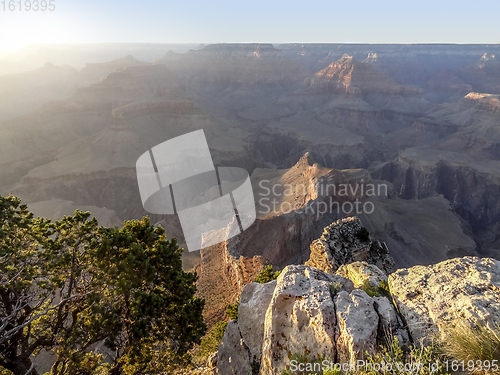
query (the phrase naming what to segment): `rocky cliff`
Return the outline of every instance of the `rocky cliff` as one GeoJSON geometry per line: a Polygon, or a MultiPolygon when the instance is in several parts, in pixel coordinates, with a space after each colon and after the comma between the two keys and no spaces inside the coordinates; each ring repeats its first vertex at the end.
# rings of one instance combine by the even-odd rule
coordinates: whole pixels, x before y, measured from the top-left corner
{"type": "Polygon", "coordinates": [[[333,62],[327,67],[316,73],[312,84],[322,85],[326,88],[328,83],[333,84],[332,88],[336,88],[346,90],[351,86],[359,88],[363,93],[376,92],[392,95],[412,95],[423,93],[419,87],[403,86],[399,85],[391,79],[374,70],[370,64],[357,61],[351,56],[345,54],[342,58],[337,61],[333,62]]]}
{"type": "Polygon", "coordinates": [[[318,210],[318,204],[325,202],[320,206],[325,208],[331,199],[341,202],[353,202],[357,199],[363,199],[364,195],[359,188],[356,192],[355,187],[363,181],[369,181],[369,177],[364,170],[339,171],[321,167],[310,154],[306,153],[292,168],[285,170],[258,170],[251,176],[257,213],[257,219],[253,225],[238,236],[213,246],[200,250],[201,261],[197,269],[201,277],[198,283],[199,295],[207,300],[206,317],[210,323],[216,322],[216,318],[224,316],[225,300],[234,301],[244,285],[255,278],[265,264],[272,264],[280,268],[293,263],[302,263],[309,258],[309,245],[318,234],[325,222],[331,222],[330,216],[339,214],[331,213],[328,209],[318,210]],[[337,191],[343,186],[348,189],[347,195],[335,196],[333,189],[337,191]],[[324,187],[330,186],[330,192],[324,187]]]}
{"type": "Polygon", "coordinates": [[[445,334],[447,326],[462,322],[473,323],[494,328],[500,321],[500,262],[490,258],[465,257],[456,258],[426,267],[418,266],[407,269],[398,270],[389,276],[389,285],[394,301],[403,317],[414,340],[431,340],[434,333],[445,334]]]}
{"type": "Polygon", "coordinates": [[[286,93],[287,89],[295,87],[306,77],[307,72],[301,65],[285,56],[282,52],[270,44],[248,43],[250,44],[219,44],[209,45],[197,50],[191,50],[185,54],[168,53],[163,57],[155,61],[155,64],[164,64],[186,81],[187,92],[201,101],[211,106],[222,107],[230,111],[243,109],[274,100],[279,96],[286,93]]]}
{"type": "Polygon", "coordinates": [[[358,262],[344,266],[335,274],[325,272],[314,267],[300,265],[286,267],[276,281],[265,284],[248,284],[243,288],[238,313],[238,321],[231,321],[228,325],[217,354],[215,374],[280,374],[290,366],[290,357],[295,354],[302,354],[312,359],[320,357],[341,364],[354,362],[377,350],[378,345],[388,331],[397,338],[403,347],[412,343],[424,343],[445,334],[449,325],[463,321],[492,328],[500,321],[500,261],[486,258],[465,257],[457,258],[428,267],[420,266],[399,270],[388,277],[376,266],[358,262]],[[375,296],[374,290],[380,291],[375,296]]]}
{"type": "Polygon", "coordinates": [[[492,93],[496,94],[500,94],[500,61],[498,61],[493,53],[485,53],[480,59],[472,64],[464,66],[457,70],[457,73],[461,79],[471,84],[474,90],[475,91],[492,93]]]}
{"type": "Polygon", "coordinates": [[[374,177],[391,181],[401,197],[408,199],[419,199],[439,194],[451,202],[454,209],[469,224],[478,244],[478,249],[482,255],[496,257],[499,240],[496,235],[492,235],[498,223],[499,208],[498,193],[499,173],[498,164],[500,145],[500,133],[497,128],[500,116],[498,95],[479,93],[469,93],[457,102],[444,104],[439,108],[414,122],[412,126],[390,137],[389,143],[403,150],[391,162],[378,164],[371,172],[374,177]]]}

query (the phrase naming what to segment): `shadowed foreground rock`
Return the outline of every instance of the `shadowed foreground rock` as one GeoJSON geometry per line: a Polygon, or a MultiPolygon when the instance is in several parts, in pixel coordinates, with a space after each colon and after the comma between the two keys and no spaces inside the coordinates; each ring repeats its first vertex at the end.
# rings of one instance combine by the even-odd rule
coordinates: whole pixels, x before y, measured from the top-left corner
{"type": "Polygon", "coordinates": [[[243,289],[240,299],[240,305],[238,311],[238,324],[243,340],[248,347],[252,356],[252,362],[260,362],[262,353],[261,349],[264,338],[264,327],[267,309],[273,297],[273,294],[276,287],[276,280],[265,284],[262,284],[253,282],[247,285],[243,289]]]}

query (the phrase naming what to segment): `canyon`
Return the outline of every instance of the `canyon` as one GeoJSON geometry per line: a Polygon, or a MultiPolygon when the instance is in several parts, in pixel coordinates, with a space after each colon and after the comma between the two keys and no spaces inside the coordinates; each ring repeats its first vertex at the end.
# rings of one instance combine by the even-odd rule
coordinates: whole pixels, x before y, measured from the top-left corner
{"type": "MultiPolygon", "coordinates": [[[[192,131],[203,129],[215,165],[245,168],[251,177],[257,213],[256,223],[238,236],[197,252],[184,252],[184,268],[199,271],[198,294],[207,300],[206,320],[211,324],[224,317],[225,303],[235,301],[244,285],[252,281],[266,263],[280,269],[309,260],[311,242],[321,236],[324,228],[342,218],[358,215],[374,242],[386,243],[397,269],[435,264],[455,257],[474,256],[500,259],[500,75],[500,45],[253,44],[179,45],[158,45],[33,47],[0,61],[0,195],[16,194],[38,215],[57,219],[77,208],[91,211],[103,225],[119,225],[123,220],[138,219],[147,214],[142,207],[134,166],[139,156],[161,142],[192,131]],[[380,194],[370,194],[355,187],[373,185],[380,194]],[[321,184],[337,186],[337,193],[320,191],[321,184]],[[273,199],[278,207],[294,207],[293,211],[268,209],[273,199]],[[363,208],[360,212],[349,211],[358,201],[363,208]],[[349,186],[347,194],[339,194],[342,185],[349,186]],[[284,186],[298,187],[284,195],[284,186]]],[[[152,214],[151,221],[164,227],[169,237],[178,238],[181,246],[185,245],[179,220],[173,215],[152,214]]]]}

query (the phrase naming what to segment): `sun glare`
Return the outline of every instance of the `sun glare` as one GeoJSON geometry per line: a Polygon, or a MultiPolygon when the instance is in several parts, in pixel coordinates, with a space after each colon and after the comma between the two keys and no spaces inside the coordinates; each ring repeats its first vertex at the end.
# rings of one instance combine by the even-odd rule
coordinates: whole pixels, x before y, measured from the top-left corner
{"type": "Polygon", "coordinates": [[[0,23],[0,51],[16,51],[28,44],[35,43],[71,43],[78,42],[71,23],[63,19],[54,17],[53,14],[39,14],[35,15],[31,14],[12,14],[0,23]]]}

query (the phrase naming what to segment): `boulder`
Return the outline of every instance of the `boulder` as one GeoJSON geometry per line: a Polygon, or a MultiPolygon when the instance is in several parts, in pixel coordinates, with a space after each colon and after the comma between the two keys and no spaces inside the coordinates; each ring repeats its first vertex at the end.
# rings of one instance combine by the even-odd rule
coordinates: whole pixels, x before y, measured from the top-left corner
{"type": "Polygon", "coordinates": [[[311,243],[310,248],[311,252],[309,260],[304,264],[315,267],[329,273],[335,273],[340,266],[358,261],[364,261],[371,264],[376,264],[383,268],[386,273],[390,272],[395,263],[388,253],[387,248],[383,242],[376,241],[372,243],[369,234],[362,225],[360,219],[356,217],[348,217],[350,218],[341,219],[324,228],[322,236],[311,243]]]}
{"type": "Polygon", "coordinates": [[[361,288],[367,283],[371,286],[375,288],[379,288],[383,285],[388,283],[388,279],[384,272],[380,270],[377,266],[369,264],[365,262],[356,262],[345,265],[343,265],[337,270],[336,274],[350,279],[354,284],[355,288],[361,288]]]}
{"type": "Polygon", "coordinates": [[[245,375],[252,374],[251,359],[251,355],[249,350],[242,338],[239,330],[237,321],[230,321],[227,326],[220,345],[219,344],[217,363],[215,371],[216,374],[227,375],[245,375]]]}
{"type": "Polygon", "coordinates": [[[379,324],[377,337],[379,341],[384,338],[396,337],[401,347],[407,347],[410,343],[408,332],[401,318],[398,314],[394,305],[385,295],[389,296],[389,292],[385,290],[388,284],[388,277],[377,266],[369,264],[365,262],[355,262],[347,265],[343,265],[337,270],[336,274],[348,278],[353,282],[355,287],[362,289],[368,285],[374,291],[378,290],[382,297],[373,297],[375,310],[379,317],[379,324]]]}
{"type": "Polygon", "coordinates": [[[382,270],[387,274],[393,271],[395,265],[395,261],[393,257],[389,255],[389,251],[387,246],[385,242],[381,241],[373,241],[370,247],[368,258],[366,261],[367,263],[375,265],[382,270]]]}
{"type": "Polygon", "coordinates": [[[315,268],[302,265],[293,265],[285,268],[277,279],[277,284],[271,301],[266,313],[261,365],[261,375],[279,375],[288,366],[290,356],[294,354],[306,355],[313,358],[319,355],[333,360],[336,355],[335,333],[336,323],[335,307],[332,298],[332,291],[340,290],[347,294],[353,290],[353,285],[350,280],[336,275],[332,275],[315,268]]]}
{"type": "Polygon", "coordinates": [[[375,309],[373,299],[362,290],[357,289],[349,293],[342,291],[335,296],[335,307],[336,311],[338,336],[336,344],[338,363],[356,363],[357,359],[365,359],[365,352],[373,354],[377,346],[377,337],[379,318],[375,309]]]}
{"type": "Polygon", "coordinates": [[[264,327],[266,312],[272,298],[276,285],[276,280],[263,284],[253,282],[244,286],[239,302],[238,315],[238,324],[241,335],[245,343],[249,349],[252,357],[252,361],[256,362],[260,362],[261,356],[262,345],[264,334],[264,327]]]}
{"type": "MultiPolygon", "coordinates": [[[[373,353],[377,346],[388,333],[397,337],[402,346],[409,345],[409,335],[392,302],[385,297],[370,297],[365,291],[355,288],[353,281],[345,277],[325,272],[316,268],[303,265],[290,265],[283,270],[277,280],[265,284],[251,283],[244,286],[240,299],[238,314],[238,322],[232,320],[228,325],[218,352],[216,373],[224,375],[245,374],[281,375],[282,371],[289,368],[291,355],[307,356],[309,360],[316,360],[320,356],[325,359],[346,363],[364,358],[366,352],[373,353]]],[[[362,283],[366,280],[375,280],[374,285],[386,279],[382,271],[372,265],[360,263],[344,269],[350,277],[362,283]]]]}
{"type": "Polygon", "coordinates": [[[408,347],[410,344],[409,334],[401,318],[398,314],[392,301],[385,297],[373,297],[374,301],[374,307],[379,317],[379,329],[378,336],[379,340],[382,338],[387,338],[392,339],[393,336],[398,339],[399,345],[401,347],[408,347]]]}
{"type": "Polygon", "coordinates": [[[439,332],[443,333],[444,327],[458,321],[466,321],[472,324],[487,325],[493,328],[496,322],[500,322],[500,261],[488,258],[465,257],[452,259],[430,266],[416,266],[411,268],[399,270],[389,276],[389,287],[399,311],[406,321],[410,333],[414,341],[431,339],[433,335],[439,332]]]}

